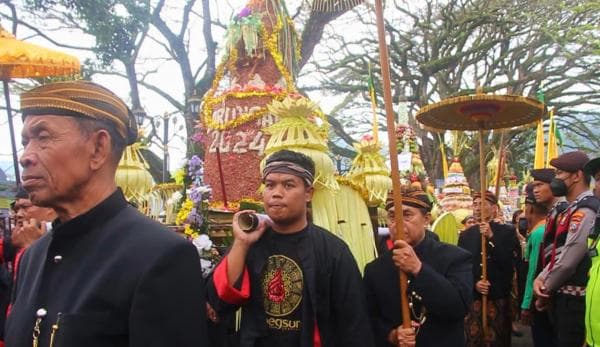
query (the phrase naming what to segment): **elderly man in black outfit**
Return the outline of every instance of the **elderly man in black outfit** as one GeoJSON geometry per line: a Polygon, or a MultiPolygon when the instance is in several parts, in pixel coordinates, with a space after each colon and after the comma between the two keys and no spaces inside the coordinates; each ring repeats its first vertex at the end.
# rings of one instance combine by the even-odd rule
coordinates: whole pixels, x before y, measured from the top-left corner
{"type": "Polygon", "coordinates": [[[127,203],[121,191],[115,184],[115,173],[124,147],[136,140],[137,130],[132,116],[124,102],[107,89],[90,82],[77,81],[54,83],[35,88],[21,95],[21,105],[24,121],[22,136],[24,151],[20,159],[23,170],[23,185],[35,205],[54,208],[58,216],[49,231],[28,249],[22,258],[15,288],[15,300],[6,323],[6,345],[11,347],[52,346],[71,347],[120,346],[142,347],[165,346],[205,346],[206,333],[205,326],[206,316],[201,269],[198,254],[193,245],[159,224],[148,219],[127,203]]]}
{"type": "Polygon", "coordinates": [[[515,263],[520,257],[520,246],[514,227],[508,224],[501,224],[493,221],[498,215],[499,209],[497,196],[490,192],[486,192],[484,197],[483,212],[481,208],[481,194],[473,194],[474,214],[480,220],[478,224],[464,231],[459,238],[458,245],[473,254],[472,278],[475,285],[472,289],[474,298],[466,320],[465,333],[467,340],[466,346],[481,346],[486,345],[502,347],[511,345],[511,314],[510,299],[515,263]],[[488,280],[481,280],[481,233],[486,237],[487,265],[488,280]],[[489,336],[483,336],[482,315],[482,295],[488,295],[488,318],[489,336]],[[482,211],[486,220],[481,220],[482,211]]]}
{"type": "Polygon", "coordinates": [[[395,241],[394,247],[366,266],[364,280],[370,318],[377,347],[394,346],[464,346],[463,322],[472,298],[471,255],[458,247],[436,241],[426,230],[431,218],[431,204],[427,196],[423,191],[413,189],[404,191],[402,211],[396,211],[392,200],[386,204],[390,233],[404,232],[404,241],[395,241]],[[406,272],[410,280],[408,291],[412,317],[413,328],[405,329],[401,328],[402,319],[400,309],[400,289],[398,277],[398,268],[406,272]],[[404,231],[395,230],[394,213],[402,213],[404,221],[404,231]]]}

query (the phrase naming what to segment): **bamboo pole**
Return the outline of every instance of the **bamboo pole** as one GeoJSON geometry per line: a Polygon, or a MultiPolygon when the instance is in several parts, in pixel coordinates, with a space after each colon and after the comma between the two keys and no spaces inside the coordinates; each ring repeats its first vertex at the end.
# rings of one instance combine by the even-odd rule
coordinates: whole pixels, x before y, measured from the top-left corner
{"type": "MultiPolygon", "coordinates": [[[[484,151],[484,131],[482,127],[479,131],[479,145],[480,173],[480,213],[481,223],[485,222],[486,217],[484,207],[485,202],[486,182],[484,151]]],[[[487,280],[487,256],[486,237],[482,232],[481,237],[481,279],[485,281],[487,280]]],[[[488,301],[487,295],[483,294],[482,297],[482,318],[483,334],[484,342],[487,338],[488,334],[488,319],[487,315],[488,301]]]]}
{"type": "Polygon", "coordinates": [[[20,177],[18,156],[15,139],[15,135],[12,117],[12,112],[10,100],[10,97],[8,80],[3,80],[3,86],[6,104],[6,109],[8,120],[10,135],[12,154],[13,163],[15,176],[15,181],[18,187],[20,184],[20,177]]]}
{"type": "MultiPolygon", "coordinates": [[[[387,129],[391,167],[391,172],[393,188],[393,196],[395,209],[396,213],[394,215],[396,227],[396,240],[402,240],[404,237],[403,229],[402,198],[400,190],[400,182],[395,133],[394,114],[392,106],[392,101],[389,62],[387,47],[385,38],[382,0],[375,0],[375,7],[380,55],[380,61],[382,77],[384,101],[387,123],[387,129]]],[[[402,323],[403,328],[411,328],[411,323],[407,292],[408,287],[407,278],[407,274],[399,270],[400,291],[401,301],[402,323]]]]}
{"type": "Polygon", "coordinates": [[[228,206],[228,203],[226,193],[223,170],[222,167],[222,163],[220,153],[220,147],[219,149],[220,144],[217,144],[216,149],[216,154],[219,173],[220,178],[220,182],[223,198],[224,206],[227,210],[228,206]]]}

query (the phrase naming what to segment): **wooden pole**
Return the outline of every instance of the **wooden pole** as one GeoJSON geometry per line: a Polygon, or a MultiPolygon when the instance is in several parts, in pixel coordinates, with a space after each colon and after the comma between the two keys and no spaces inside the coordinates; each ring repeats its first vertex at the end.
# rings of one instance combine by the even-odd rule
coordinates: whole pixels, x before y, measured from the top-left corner
{"type": "MultiPolygon", "coordinates": [[[[484,131],[482,127],[479,132],[479,145],[480,173],[480,214],[481,222],[484,222],[486,218],[484,208],[486,188],[485,158],[484,157],[484,131]]],[[[481,279],[485,281],[487,280],[487,248],[486,246],[487,242],[486,237],[482,232],[481,237],[481,279]]],[[[483,336],[485,342],[488,336],[487,312],[488,304],[487,295],[483,294],[482,297],[482,316],[483,336]]]]}
{"type": "Polygon", "coordinates": [[[12,117],[12,110],[11,108],[10,97],[8,80],[3,80],[3,86],[6,104],[6,109],[7,113],[10,136],[12,153],[13,162],[15,177],[15,181],[18,187],[20,184],[20,177],[18,155],[16,145],[14,129],[12,117]]]}
{"type": "Polygon", "coordinates": [[[228,207],[225,184],[224,180],[224,176],[222,167],[222,163],[220,153],[220,147],[219,149],[220,144],[217,144],[216,149],[216,153],[218,168],[219,169],[220,183],[223,196],[224,207],[227,209],[228,207]]]}
{"type": "Polygon", "coordinates": [[[495,193],[496,197],[499,197],[500,189],[500,184],[503,174],[504,162],[505,150],[504,152],[505,142],[505,131],[501,131],[501,133],[499,149],[499,154],[497,172],[495,186],[495,193]]]}
{"type": "MultiPolygon", "coordinates": [[[[402,199],[400,189],[400,181],[398,163],[398,155],[396,146],[394,114],[392,101],[389,62],[387,47],[385,37],[382,0],[375,0],[375,7],[379,46],[384,100],[387,123],[387,129],[391,167],[391,172],[393,188],[393,196],[395,209],[396,213],[394,214],[396,229],[396,240],[400,240],[404,238],[404,234],[402,206],[402,199]]],[[[407,293],[408,286],[407,279],[407,274],[399,270],[402,322],[403,328],[411,328],[411,321],[407,293]]]]}

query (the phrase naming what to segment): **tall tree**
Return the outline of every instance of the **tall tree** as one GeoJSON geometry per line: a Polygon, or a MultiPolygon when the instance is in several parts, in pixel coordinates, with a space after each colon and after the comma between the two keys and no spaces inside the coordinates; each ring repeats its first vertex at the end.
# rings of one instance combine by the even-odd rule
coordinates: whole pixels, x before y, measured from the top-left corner
{"type": "MultiPolygon", "coordinates": [[[[600,25],[600,3],[592,0],[575,1],[543,0],[530,2],[485,0],[427,0],[418,3],[398,0],[387,4],[386,12],[386,30],[390,40],[390,50],[393,96],[396,103],[408,95],[411,99],[410,108],[413,113],[421,106],[444,98],[473,92],[477,83],[481,84],[485,92],[510,93],[533,96],[540,86],[545,90],[547,104],[556,108],[560,126],[565,133],[577,119],[574,109],[589,108],[600,103],[600,96],[597,91],[600,80],[600,37],[597,29],[600,25]]],[[[346,36],[342,30],[328,31],[324,38],[328,44],[323,46],[322,59],[311,62],[312,69],[320,73],[318,83],[305,83],[305,90],[317,90],[365,97],[352,98],[340,122],[352,125],[351,129],[366,129],[358,123],[368,122],[369,117],[360,116],[369,113],[366,78],[369,64],[373,65],[375,76],[379,78],[378,58],[374,19],[364,7],[354,10],[353,27],[358,22],[364,27],[373,29],[346,36]]],[[[421,154],[431,177],[442,177],[438,137],[429,135],[411,120],[422,141],[421,154]]],[[[532,142],[526,140],[532,135],[511,131],[509,135],[509,148],[521,150],[513,157],[528,158],[532,142]]],[[[465,164],[466,173],[476,184],[476,163],[465,164]]],[[[497,144],[498,135],[489,139],[497,144]]],[[[336,131],[341,132],[345,127],[337,127],[336,131]]],[[[590,134],[581,129],[580,134],[590,134]]],[[[344,141],[348,136],[339,136],[344,141]]],[[[478,150],[473,142],[472,149],[478,150]]]]}
{"type": "MultiPolygon", "coordinates": [[[[132,110],[143,108],[140,93],[140,88],[150,91],[168,102],[172,108],[184,115],[187,140],[194,134],[196,116],[190,112],[189,101],[192,95],[203,96],[211,86],[214,78],[218,56],[218,44],[213,32],[218,31],[221,37],[226,27],[225,23],[236,10],[222,1],[196,0],[177,1],[96,0],[88,1],[66,0],[25,0],[25,8],[20,8],[22,14],[32,14],[26,19],[16,18],[15,23],[27,27],[56,45],[68,48],[91,50],[97,58],[86,63],[88,75],[98,74],[113,75],[127,79],[129,84],[132,110]],[[54,38],[52,31],[60,28],[79,31],[87,34],[95,40],[95,45],[80,46],[54,38]],[[164,64],[177,64],[178,76],[170,76],[168,83],[156,84],[154,77],[164,64]],[[44,27],[50,18],[57,25],[52,28],[44,27]],[[202,27],[200,31],[194,29],[198,26],[202,27]],[[36,23],[31,23],[31,16],[36,23]]],[[[325,26],[346,12],[314,13],[300,1],[289,1],[298,4],[295,17],[303,29],[301,34],[304,41],[302,46],[300,68],[308,61],[321,38],[325,26]]],[[[187,153],[194,152],[192,142],[188,140],[187,153]]],[[[150,135],[156,135],[154,123],[150,135]]],[[[16,17],[0,13],[3,17],[16,17]]]]}

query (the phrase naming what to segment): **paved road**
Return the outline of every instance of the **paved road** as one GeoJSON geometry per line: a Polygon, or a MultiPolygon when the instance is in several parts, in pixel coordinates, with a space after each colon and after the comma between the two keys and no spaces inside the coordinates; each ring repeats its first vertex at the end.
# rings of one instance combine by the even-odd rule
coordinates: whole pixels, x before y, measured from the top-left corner
{"type": "Polygon", "coordinates": [[[523,336],[521,337],[517,337],[513,335],[512,340],[512,347],[533,347],[533,344],[531,336],[531,332],[530,327],[524,326],[519,325],[520,330],[523,334],[523,336]]]}

